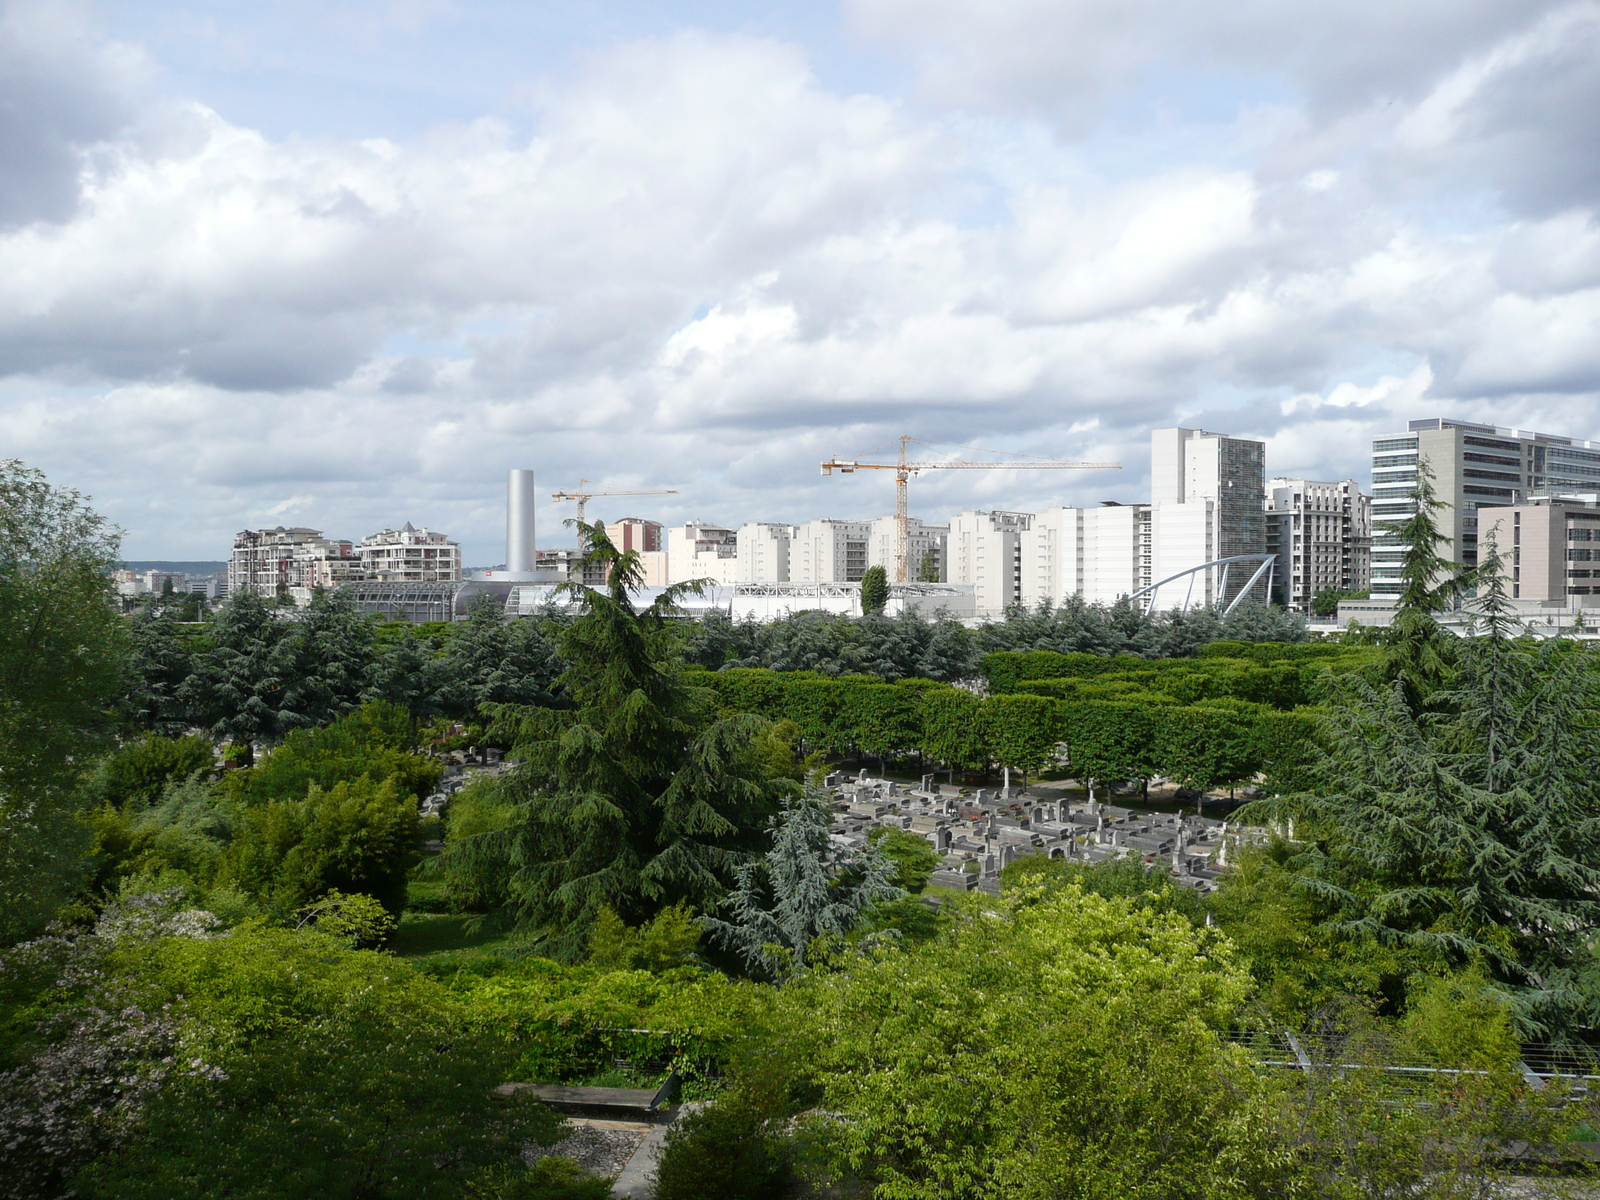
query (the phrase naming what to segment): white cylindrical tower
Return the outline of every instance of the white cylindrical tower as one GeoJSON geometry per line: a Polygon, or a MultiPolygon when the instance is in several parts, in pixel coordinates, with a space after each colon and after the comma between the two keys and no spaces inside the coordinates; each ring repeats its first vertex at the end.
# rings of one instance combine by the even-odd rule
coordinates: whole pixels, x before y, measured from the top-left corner
{"type": "Polygon", "coordinates": [[[506,536],[506,573],[533,573],[537,567],[535,532],[535,478],[533,470],[513,469],[508,472],[506,536]]]}

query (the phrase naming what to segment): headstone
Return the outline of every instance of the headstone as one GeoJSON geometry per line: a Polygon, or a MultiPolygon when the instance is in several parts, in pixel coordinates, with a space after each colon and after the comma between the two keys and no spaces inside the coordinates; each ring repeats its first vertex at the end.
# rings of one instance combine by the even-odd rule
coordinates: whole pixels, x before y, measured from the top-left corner
{"type": "Polygon", "coordinates": [[[858,782],[865,783],[868,777],[867,769],[863,767],[859,771],[858,778],[858,782]]]}

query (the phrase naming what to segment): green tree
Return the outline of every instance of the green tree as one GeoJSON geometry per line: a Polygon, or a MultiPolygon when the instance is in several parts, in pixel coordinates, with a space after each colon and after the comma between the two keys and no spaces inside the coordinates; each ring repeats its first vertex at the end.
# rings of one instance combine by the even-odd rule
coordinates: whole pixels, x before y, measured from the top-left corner
{"type": "Polygon", "coordinates": [[[1444,506],[1434,491],[1432,469],[1424,458],[1417,463],[1417,482],[1412,494],[1414,513],[1403,521],[1378,523],[1378,535],[1397,541],[1403,548],[1400,569],[1400,591],[1397,610],[1386,638],[1389,677],[1402,681],[1408,702],[1418,710],[1435,690],[1447,685],[1456,641],[1439,626],[1435,615],[1451,607],[1473,583],[1476,575],[1440,552],[1453,542],[1439,527],[1436,515],[1444,506]]]}
{"type": "Polygon", "coordinates": [[[503,706],[495,710],[500,734],[514,739],[518,765],[502,785],[503,794],[520,808],[514,823],[448,844],[435,870],[501,878],[509,899],[502,915],[534,930],[549,954],[577,958],[602,905],[609,907],[630,924],[640,924],[662,908],[682,900],[703,911],[721,897],[743,855],[763,844],[765,823],[783,786],[765,777],[753,744],[766,722],[748,714],[716,718],[711,692],[691,686],[678,657],[679,633],[666,619],[676,599],[699,584],[681,584],[666,590],[641,613],[631,599],[642,586],[643,571],[638,551],[618,551],[598,522],[582,528],[588,549],[583,564],[606,571],[607,589],[572,588],[584,612],[558,631],[558,651],[566,666],[560,681],[573,707],[565,710],[503,706]]]}
{"type": "Polygon", "coordinates": [[[247,757],[253,757],[255,743],[272,743],[280,729],[280,706],[286,684],[279,673],[286,661],[276,648],[290,630],[277,609],[269,608],[253,591],[245,590],[233,595],[209,629],[205,647],[196,659],[193,672],[177,691],[177,698],[214,739],[230,741],[245,747],[247,757]]]}
{"type": "Polygon", "coordinates": [[[881,614],[886,607],[889,597],[889,588],[885,569],[880,564],[867,568],[860,582],[860,596],[863,614],[881,614]]]}
{"type": "Polygon", "coordinates": [[[869,842],[894,865],[893,884],[908,893],[915,894],[923,891],[933,871],[939,864],[939,856],[927,839],[908,830],[877,826],[868,833],[869,842]]]}
{"type": "Polygon", "coordinates": [[[371,621],[357,609],[353,596],[344,590],[317,590],[308,606],[286,634],[275,641],[269,672],[282,686],[274,701],[277,711],[273,733],[280,735],[291,729],[325,725],[358,708],[371,683],[373,652],[373,629],[371,621]]]}
{"type": "Polygon", "coordinates": [[[394,780],[398,793],[420,799],[434,791],[443,769],[437,760],[409,752],[417,734],[407,711],[397,705],[374,701],[323,727],[294,730],[252,769],[230,773],[225,780],[230,791],[252,805],[271,799],[301,800],[312,783],[326,790],[338,783],[367,778],[375,781],[394,780]]]}
{"type": "Polygon", "coordinates": [[[194,648],[192,635],[179,624],[177,612],[145,605],[129,620],[126,627],[129,644],[129,680],[119,706],[122,718],[131,726],[164,735],[182,734],[191,723],[187,705],[180,698],[180,688],[194,670],[194,648]]]}
{"type": "Polygon", "coordinates": [[[557,681],[563,665],[537,620],[528,619],[506,622],[501,604],[494,596],[476,596],[469,605],[467,620],[453,630],[445,654],[429,663],[429,679],[434,691],[433,703],[442,712],[458,718],[475,718],[484,704],[548,705],[554,702],[557,681]]]}
{"type": "MultiPolygon", "coordinates": [[[[491,1031],[477,1032],[453,994],[390,955],[349,949],[342,938],[245,924],[217,938],[205,913],[151,910],[149,899],[113,907],[90,934],[35,943],[31,955],[42,967],[26,971],[30,1002],[7,1045],[0,1089],[9,1122],[0,1167],[7,1195],[65,1194],[121,1200],[183,1196],[235,1196],[269,1200],[388,1200],[459,1195],[476,1171],[514,1159],[528,1141],[555,1142],[557,1120],[532,1098],[494,1093],[511,1072],[517,1050],[491,1031]]],[[[7,962],[6,978],[17,983],[19,962],[7,962]]]]}
{"type": "Polygon", "coordinates": [[[932,553],[925,553],[921,558],[917,575],[918,582],[929,583],[940,583],[940,569],[937,556],[932,553]]]}
{"type": "Polygon", "coordinates": [[[785,801],[774,831],[772,848],[760,862],[746,862],[737,869],[737,885],[724,903],[732,919],[704,918],[713,940],[738,954],[752,973],[780,979],[807,966],[811,945],[819,938],[841,938],[850,932],[871,905],[904,894],[891,881],[898,869],[875,845],[862,854],[838,855],[830,846],[831,803],[819,792],[810,788],[803,796],[785,801]]]}
{"type": "Polygon", "coordinates": [[[221,870],[220,879],[266,901],[287,915],[335,890],[372,896],[396,915],[404,908],[407,873],[418,857],[418,814],[416,798],[401,794],[392,778],[378,782],[367,777],[340,783],[325,791],[313,783],[303,799],[273,800],[244,810],[239,816],[221,870]]]}
{"type": "Polygon", "coordinates": [[[832,971],[809,973],[782,990],[762,1049],[737,1067],[736,1081],[752,1080],[751,1093],[795,1098],[770,1116],[793,1119],[802,1146],[813,1146],[824,1174],[858,1181],[862,1191],[912,1200],[980,1197],[1281,1195],[1283,1157],[1275,1152],[1272,1099],[1264,1083],[1212,1031],[1228,1024],[1247,994],[1248,978],[1224,939],[1174,914],[1069,888],[1048,894],[1027,890],[984,906],[968,902],[934,939],[913,948],[850,957],[832,971]],[[780,1068],[785,1086],[760,1088],[761,1074],[780,1068]]]}
{"type": "Polygon", "coordinates": [[[109,736],[127,668],[127,644],[123,620],[114,608],[109,573],[118,560],[118,532],[90,509],[85,498],[73,490],[52,487],[41,473],[10,459],[0,463],[0,944],[8,944],[42,927],[78,882],[88,837],[77,819],[80,804],[75,792],[80,774],[109,736]]]}
{"type": "Polygon", "coordinates": [[[210,772],[214,765],[213,748],[208,739],[194,736],[175,738],[150,736],[128,742],[101,762],[96,789],[102,799],[114,805],[132,804],[147,806],[158,802],[166,785],[182,781],[197,773],[210,772]]]}

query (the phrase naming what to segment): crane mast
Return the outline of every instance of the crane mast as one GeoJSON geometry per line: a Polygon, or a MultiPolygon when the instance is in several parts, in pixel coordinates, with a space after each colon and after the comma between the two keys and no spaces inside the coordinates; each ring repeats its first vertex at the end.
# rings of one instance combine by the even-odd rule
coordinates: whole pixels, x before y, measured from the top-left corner
{"type": "Polygon", "coordinates": [[[890,463],[875,463],[840,459],[836,456],[821,463],[821,474],[830,476],[836,471],[847,474],[860,470],[894,470],[896,483],[896,508],[895,583],[909,583],[909,512],[908,481],[910,476],[925,470],[1052,469],[1121,469],[1121,463],[1036,459],[1018,462],[993,462],[940,460],[908,461],[907,446],[911,442],[920,440],[908,435],[900,435],[897,461],[890,463]]]}

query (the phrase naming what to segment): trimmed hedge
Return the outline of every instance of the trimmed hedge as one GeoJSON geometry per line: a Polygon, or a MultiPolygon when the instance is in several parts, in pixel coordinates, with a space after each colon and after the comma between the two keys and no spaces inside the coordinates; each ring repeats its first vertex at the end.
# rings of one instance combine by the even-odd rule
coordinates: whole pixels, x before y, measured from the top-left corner
{"type": "MultiPolygon", "coordinates": [[[[1124,781],[1163,775],[1198,789],[1243,783],[1260,773],[1286,787],[1303,772],[1313,753],[1318,709],[1268,705],[1226,693],[1248,688],[1197,684],[1204,677],[1175,674],[1158,682],[1194,697],[1190,704],[1166,692],[1148,691],[1135,679],[1061,678],[1023,682],[1015,691],[981,698],[958,687],[918,679],[889,685],[864,675],[833,678],[807,673],[738,668],[703,674],[696,680],[715,693],[722,710],[752,712],[776,720],[790,719],[799,726],[805,749],[888,758],[919,755],[964,771],[1002,765],[1033,774],[1055,765],[1064,749],[1072,770],[1087,779],[1124,781]]],[[[1257,684],[1274,677],[1272,669],[1258,673],[1257,684]]],[[[1237,674],[1232,665],[1218,679],[1237,674]]]]}

